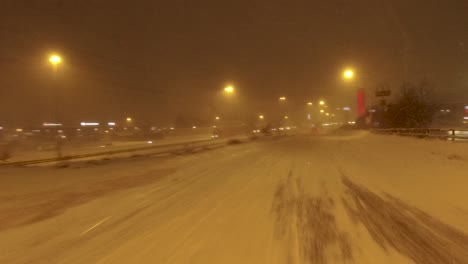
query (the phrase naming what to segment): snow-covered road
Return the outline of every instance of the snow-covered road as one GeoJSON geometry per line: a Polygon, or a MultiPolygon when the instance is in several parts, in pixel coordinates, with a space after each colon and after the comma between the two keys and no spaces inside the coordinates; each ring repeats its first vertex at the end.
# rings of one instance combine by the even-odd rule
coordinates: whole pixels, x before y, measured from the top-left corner
{"type": "Polygon", "coordinates": [[[282,138],[268,138],[248,143],[187,155],[172,157],[148,157],[79,163],[66,168],[0,168],[0,263],[320,263],[468,263],[468,144],[433,141],[348,131],[342,131],[328,136],[308,136],[300,135],[282,138]]]}

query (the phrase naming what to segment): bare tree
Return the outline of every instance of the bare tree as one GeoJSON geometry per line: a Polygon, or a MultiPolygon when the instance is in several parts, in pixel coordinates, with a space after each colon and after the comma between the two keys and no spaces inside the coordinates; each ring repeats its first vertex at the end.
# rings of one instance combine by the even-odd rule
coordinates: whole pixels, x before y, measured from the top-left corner
{"type": "Polygon", "coordinates": [[[385,121],[387,127],[415,128],[428,127],[432,122],[433,117],[436,111],[437,107],[436,103],[434,102],[433,87],[430,83],[424,80],[420,84],[415,84],[408,82],[402,85],[401,95],[397,103],[390,105],[385,115],[386,116],[385,121]]]}

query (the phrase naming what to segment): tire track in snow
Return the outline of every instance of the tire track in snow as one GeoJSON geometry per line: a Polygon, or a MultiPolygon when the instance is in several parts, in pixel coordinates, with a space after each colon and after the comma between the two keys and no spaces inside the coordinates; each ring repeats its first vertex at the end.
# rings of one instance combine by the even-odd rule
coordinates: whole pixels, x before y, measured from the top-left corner
{"type": "Polygon", "coordinates": [[[288,246],[297,245],[300,261],[295,255],[294,248],[289,250],[288,263],[295,263],[293,262],[305,263],[324,264],[329,263],[328,259],[329,253],[333,252],[337,253],[341,257],[342,263],[353,263],[353,254],[348,234],[339,230],[334,213],[335,203],[330,197],[313,197],[305,193],[300,179],[293,176],[291,170],[288,177],[280,181],[275,192],[272,208],[275,218],[276,233],[280,239],[286,240],[288,246]]]}
{"type": "Polygon", "coordinates": [[[376,243],[386,250],[390,247],[413,260],[416,264],[439,264],[443,263],[452,264],[459,264],[468,263],[468,236],[462,232],[438,220],[426,213],[416,208],[406,204],[400,200],[387,194],[385,199],[379,196],[365,188],[354,183],[343,175],[342,183],[348,188],[348,198],[343,198],[343,202],[348,213],[356,223],[362,223],[366,228],[376,243]]]}

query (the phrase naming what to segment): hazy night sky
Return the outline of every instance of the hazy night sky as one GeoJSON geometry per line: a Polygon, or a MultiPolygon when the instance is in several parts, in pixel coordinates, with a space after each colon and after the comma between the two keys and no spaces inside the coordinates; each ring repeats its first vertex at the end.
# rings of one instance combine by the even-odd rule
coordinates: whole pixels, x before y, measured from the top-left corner
{"type": "MultiPolygon", "coordinates": [[[[445,101],[468,100],[468,0],[368,0],[268,1],[248,0],[226,1],[213,0],[203,1],[172,0],[168,1],[78,0],[0,0],[0,122],[16,122],[20,124],[47,120],[52,113],[53,89],[60,89],[62,119],[67,121],[88,120],[120,120],[128,115],[141,120],[159,122],[170,122],[178,112],[198,114],[206,118],[216,111],[216,95],[226,84],[231,83],[238,89],[238,95],[252,113],[267,112],[276,105],[278,96],[286,95],[290,101],[299,104],[324,98],[338,105],[354,103],[352,89],[339,78],[345,66],[352,66],[358,71],[368,72],[374,79],[396,88],[406,79],[418,81],[425,77],[436,85],[438,92],[445,101]],[[64,60],[54,82],[51,68],[47,60],[49,54],[54,51],[60,53],[64,60]]],[[[356,80],[363,85],[371,85],[370,79],[356,80]]]]}

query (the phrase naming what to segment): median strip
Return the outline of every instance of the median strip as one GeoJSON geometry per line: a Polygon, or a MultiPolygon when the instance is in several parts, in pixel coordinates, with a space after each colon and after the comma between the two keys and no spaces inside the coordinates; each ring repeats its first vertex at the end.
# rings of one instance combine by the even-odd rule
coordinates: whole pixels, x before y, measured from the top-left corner
{"type": "Polygon", "coordinates": [[[4,163],[0,163],[0,166],[13,166],[32,165],[37,164],[64,161],[72,160],[95,157],[111,155],[127,153],[142,151],[155,150],[159,149],[163,151],[151,153],[152,154],[159,154],[170,153],[174,151],[187,150],[192,150],[197,148],[220,145],[226,144],[230,139],[224,139],[218,140],[209,139],[203,140],[192,141],[180,143],[176,143],[161,145],[149,146],[134,148],[101,152],[67,156],[52,158],[32,160],[9,162],[4,163]]]}

